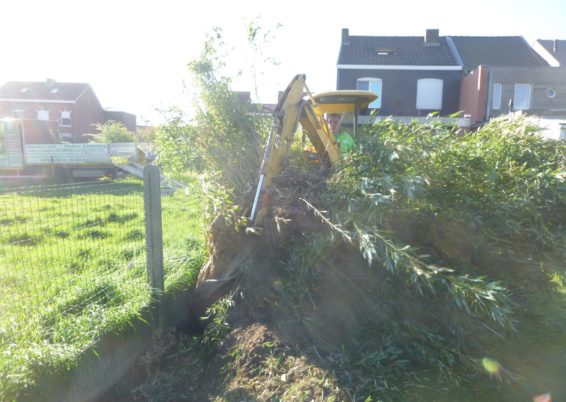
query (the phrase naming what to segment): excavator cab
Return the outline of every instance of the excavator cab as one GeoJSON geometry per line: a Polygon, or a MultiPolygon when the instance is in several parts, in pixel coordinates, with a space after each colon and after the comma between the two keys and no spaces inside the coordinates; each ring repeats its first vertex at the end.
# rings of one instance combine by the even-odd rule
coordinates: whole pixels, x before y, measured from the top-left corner
{"type": "Polygon", "coordinates": [[[324,113],[353,113],[354,119],[353,129],[355,137],[357,131],[359,111],[365,108],[378,97],[373,93],[368,91],[336,91],[319,93],[312,95],[306,85],[304,74],[296,75],[282,95],[273,113],[273,125],[267,142],[261,167],[259,180],[249,220],[250,225],[260,226],[270,203],[270,188],[274,177],[280,175],[283,169],[283,162],[286,158],[296,130],[299,123],[315,149],[319,159],[332,165],[340,161],[340,153],[338,145],[324,118],[324,113]]]}
{"type": "Polygon", "coordinates": [[[367,108],[370,103],[377,99],[377,95],[370,91],[352,90],[337,90],[339,91],[322,92],[314,94],[312,97],[317,104],[320,112],[324,114],[335,113],[345,114],[348,113],[353,115],[353,136],[357,135],[359,112],[364,109],[367,108]]]}

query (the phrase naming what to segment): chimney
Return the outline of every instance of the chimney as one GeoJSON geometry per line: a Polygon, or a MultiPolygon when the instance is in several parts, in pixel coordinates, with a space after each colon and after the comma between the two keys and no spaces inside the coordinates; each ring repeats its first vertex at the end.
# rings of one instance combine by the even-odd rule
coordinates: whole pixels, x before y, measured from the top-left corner
{"type": "Polygon", "coordinates": [[[556,53],[558,52],[559,44],[558,40],[555,39],[553,42],[553,52],[556,53]]]}
{"type": "Polygon", "coordinates": [[[46,84],[47,86],[51,86],[55,84],[56,82],[56,80],[51,78],[47,78],[46,80],[46,84]]]}
{"type": "Polygon", "coordinates": [[[348,28],[343,28],[342,31],[342,40],[341,44],[345,46],[350,45],[350,41],[349,30],[348,28]]]}
{"type": "Polygon", "coordinates": [[[439,29],[428,29],[426,30],[425,39],[425,46],[435,46],[439,45],[439,29]]]}
{"type": "Polygon", "coordinates": [[[238,102],[243,103],[250,103],[251,101],[251,95],[249,91],[236,91],[234,92],[238,100],[238,102]]]}

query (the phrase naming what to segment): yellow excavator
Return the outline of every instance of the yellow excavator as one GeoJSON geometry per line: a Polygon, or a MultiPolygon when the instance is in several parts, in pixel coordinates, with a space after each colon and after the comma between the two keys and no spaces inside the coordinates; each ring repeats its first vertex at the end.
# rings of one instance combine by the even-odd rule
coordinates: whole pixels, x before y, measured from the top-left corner
{"type": "Polygon", "coordinates": [[[269,135],[260,171],[259,181],[248,221],[251,226],[260,226],[267,212],[270,201],[270,189],[274,177],[281,174],[290,146],[299,123],[311,142],[322,164],[335,165],[340,159],[340,153],[338,145],[324,118],[324,113],[353,113],[353,133],[355,138],[357,132],[359,111],[366,107],[378,97],[373,92],[354,90],[344,90],[311,94],[306,84],[306,78],[304,74],[299,74],[294,77],[282,95],[273,113],[273,125],[269,135]]]}

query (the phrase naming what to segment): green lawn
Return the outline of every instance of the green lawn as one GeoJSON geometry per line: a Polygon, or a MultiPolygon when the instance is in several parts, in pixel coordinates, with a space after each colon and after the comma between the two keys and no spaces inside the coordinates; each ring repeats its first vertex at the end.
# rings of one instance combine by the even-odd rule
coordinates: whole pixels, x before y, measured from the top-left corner
{"type": "MultiPolygon", "coordinates": [[[[145,232],[142,182],[132,179],[109,183],[45,187],[16,192],[1,192],[0,198],[0,400],[15,398],[29,387],[34,385],[41,375],[67,369],[104,334],[124,330],[141,318],[141,311],[150,304],[145,258],[145,232]]],[[[183,190],[162,198],[166,291],[193,285],[204,258],[204,222],[201,196],[195,186],[186,194],[183,190]]]]}

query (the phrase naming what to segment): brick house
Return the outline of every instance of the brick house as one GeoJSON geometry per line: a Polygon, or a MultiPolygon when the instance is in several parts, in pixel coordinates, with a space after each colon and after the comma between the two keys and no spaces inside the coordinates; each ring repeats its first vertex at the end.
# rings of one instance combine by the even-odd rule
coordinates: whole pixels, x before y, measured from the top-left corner
{"type": "Polygon", "coordinates": [[[85,83],[63,83],[50,79],[43,82],[11,81],[0,86],[0,118],[10,117],[22,120],[24,143],[30,144],[67,142],[78,143],[88,142],[88,135],[95,132],[93,125],[111,120],[120,121],[131,131],[135,131],[136,123],[135,115],[123,112],[117,112],[105,111],[90,85],[85,83]]]}

